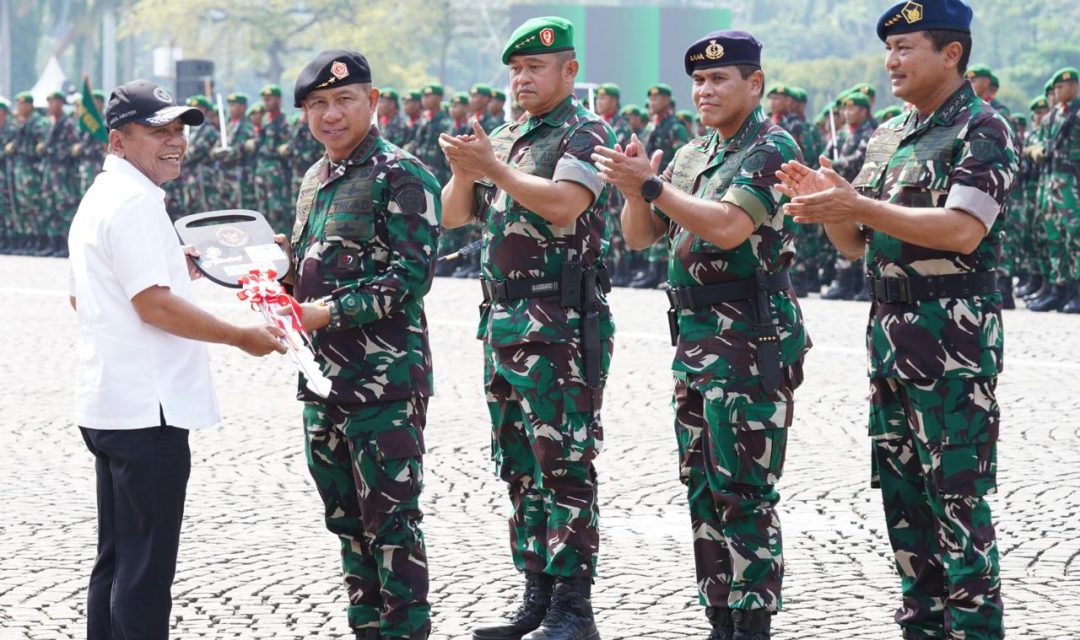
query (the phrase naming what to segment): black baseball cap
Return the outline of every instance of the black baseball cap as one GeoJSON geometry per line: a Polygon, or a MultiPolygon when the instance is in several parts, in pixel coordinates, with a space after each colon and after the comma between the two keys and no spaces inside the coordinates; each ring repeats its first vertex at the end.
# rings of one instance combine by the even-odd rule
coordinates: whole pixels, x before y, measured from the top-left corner
{"type": "Polygon", "coordinates": [[[148,80],[133,80],[118,87],[111,93],[105,114],[107,127],[111,130],[132,122],[150,126],[163,126],[179,118],[188,126],[198,126],[204,122],[204,115],[198,108],[176,105],[171,95],[162,87],[148,80]]]}

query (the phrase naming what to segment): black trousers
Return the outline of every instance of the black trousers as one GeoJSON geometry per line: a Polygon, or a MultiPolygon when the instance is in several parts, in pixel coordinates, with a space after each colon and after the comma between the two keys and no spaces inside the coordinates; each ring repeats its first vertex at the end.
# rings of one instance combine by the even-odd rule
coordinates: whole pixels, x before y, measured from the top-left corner
{"type": "Polygon", "coordinates": [[[87,604],[87,640],[168,640],[171,597],[190,463],[188,430],[162,425],[150,428],[131,430],[100,430],[80,428],[86,445],[95,456],[98,515],[98,542],[97,555],[90,579],[87,604]]]}

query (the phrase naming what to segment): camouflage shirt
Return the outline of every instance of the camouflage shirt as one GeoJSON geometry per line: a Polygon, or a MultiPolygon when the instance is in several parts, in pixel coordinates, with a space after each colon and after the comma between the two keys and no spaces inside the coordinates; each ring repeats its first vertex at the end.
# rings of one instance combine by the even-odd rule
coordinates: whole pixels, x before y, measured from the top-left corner
{"type": "Polygon", "coordinates": [[[424,117],[420,121],[410,149],[434,174],[441,184],[445,185],[449,181],[450,171],[448,162],[438,142],[440,134],[450,133],[452,128],[452,121],[448,114],[440,109],[432,112],[426,112],[424,117]]]}
{"type": "MultiPolygon", "coordinates": [[[[432,365],[422,298],[431,287],[441,214],[440,187],[432,174],[415,158],[382,138],[374,127],[348,159],[341,163],[331,163],[325,156],[309,169],[300,188],[292,237],[292,252],[296,277],[294,292],[297,300],[312,301],[335,292],[347,327],[336,331],[327,328],[314,332],[316,358],[323,372],[332,380],[332,394],[327,402],[349,404],[397,400],[432,394],[432,365]]],[[[324,402],[301,385],[298,397],[304,401],[324,402]]]]}
{"type": "Polygon", "coordinates": [[[604,118],[609,127],[611,127],[615,135],[615,142],[620,145],[625,149],[630,142],[633,132],[631,127],[627,118],[620,113],[617,112],[609,117],[604,118]]]}
{"type": "Polygon", "coordinates": [[[78,174],[78,160],[72,152],[74,146],[80,142],[77,120],[69,116],[63,115],[52,124],[46,139],[45,156],[45,168],[50,186],[50,194],[53,205],[62,208],[68,208],[77,204],[81,196],[78,174]]]}
{"type": "Polygon", "coordinates": [[[793,111],[785,113],[778,123],[781,128],[788,132],[795,141],[799,148],[804,158],[810,158],[814,157],[812,151],[808,146],[810,142],[809,135],[809,130],[814,128],[808,124],[802,116],[793,111]]]}
{"type": "Polygon", "coordinates": [[[482,114],[471,114],[468,120],[468,125],[470,134],[473,121],[479,121],[482,128],[485,132],[489,134],[491,133],[502,124],[502,122],[485,110],[482,114]]]}
{"type": "MultiPolygon", "coordinates": [[[[1057,105],[1045,133],[1047,157],[1047,168],[1048,178],[1055,183],[1051,185],[1051,195],[1061,195],[1056,192],[1063,188],[1080,189],[1080,97],[1067,104],[1057,105]]],[[[1078,203],[1073,202],[1069,210],[1073,211],[1078,203]]]]}
{"type": "Polygon", "coordinates": [[[649,157],[658,150],[664,152],[661,161],[661,171],[665,170],[674,157],[676,151],[687,142],[689,138],[686,129],[673,114],[669,114],[658,121],[655,117],[646,127],[643,134],[643,142],[649,157]]]}
{"type": "Polygon", "coordinates": [[[850,182],[856,178],[862,168],[869,142],[876,128],[870,119],[868,119],[853,130],[849,128],[841,143],[834,165],[834,170],[850,182]]]}
{"type": "Polygon", "coordinates": [[[406,123],[404,118],[400,112],[396,112],[388,117],[380,117],[380,130],[387,141],[397,146],[404,146],[409,140],[409,136],[410,130],[406,123]]]}
{"type": "MultiPolygon", "coordinates": [[[[599,265],[604,258],[602,244],[605,231],[604,209],[610,189],[601,180],[590,156],[596,146],[610,147],[614,144],[613,133],[596,115],[582,107],[575,97],[571,96],[546,115],[527,117],[496,129],[490,137],[498,159],[525,173],[556,181],[572,181],[593,192],[594,202],[571,225],[559,227],[525,208],[489,181],[481,181],[476,189],[478,218],[484,226],[483,277],[494,280],[559,277],[565,260],[579,260],[586,268],[599,265]]],[[[477,336],[493,346],[508,346],[532,342],[553,344],[577,341],[580,314],[576,309],[561,307],[558,297],[519,299],[483,308],[477,336]]],[[[603,339],[613,335],[614,327],[606,300],[601,293],[600,334],[603,339]]]]}
{"type": "Polygon", "coordinates": [[[35,110],[24,122],[16,125],[14,156],[16,163],[27,165],[38,165],[42,159],[37,150],[38,144],[44,144],[50,131],[49,119],[35,110]]]}
{"type": "Polygon", "coordinates": [[[314,137],[306,121],[297,121],[293,129],[289,145],[290,159],[296,185],[298,186],[307,172],[324,154],[324,148],[314,137]]]}
{"type": "Polygon", "coordinates": [[[286,158],[279,153],[280,146],[288,144],[291,133],[290,126],[284,114],[279,113],[277,117],[271,118],[268,112],[264,117],[261,129],[258,134],[258,143],[256,147],[256,171],[261,174],[268,175],[284,171],[286,158]]]}
{"type": "MultiPolygon", "coordinates": [[[[1004,119],[975,95],[966,82],[932,116],[919,120],[916,110],[888,121],[875,132],[868,146],[865,162],[853,186],[868,197],[910,207],[944,207],[965,210],[987,224],[989,231],[973,253],[965,254],[917,246],[869,228],[863,229],[867,240],[866,265],[871,276],[907,277],[995,271],[999,263],[1001,215],[1018,166],[1013,137],[1004,119]]],[[[867,335],[870,376],[874,378],[932,379],[998,375],[1002,368],[1003,342],[1000,293],[984,296],[924,300],[916,303],[872,303],[867,335]]]]}
{"type": "MultiPolygon", "coordinates": [[[[776,172],[784,162],[802,158],[797,144],[785,130],[765,118],[760,108],[753,113],[730,140],[722,140],[716,130],[681,147],[662,177],[677,189],[706,201],[730,203],[744,210],[756,227],[747,240],[734,249],[724,250],[691,233],[656,210],[667,223],[672,258],[668,265],[668,282],[672,288],[700,286],[753,278],[758,268],[774,274],[789,267],[795,255],[793,221],[782,213],[782,205],[788,200],[773,190],[776,172]]],[[[678,321],[680,334],[672,367],[675,371],[710,375],[717,378],[748,378],[757,374],[753,307],[748,300],[679,311],[678,321]]],[[[786,366],[800,360],[811,344],[803,325],[801,311],[792,289],[771,294],[771,309],[781,340],[781,363],[786,366]]]]}
{"type": "Polygon", "coordinates": [[[249,118],[243,117],[230,121],[227,129],[229,148],[219,152],[221,159],[222,167],[234,171],[238,167],[243,166],[246,153],[245,143],[255,136],[254,126],[249,118]]]}

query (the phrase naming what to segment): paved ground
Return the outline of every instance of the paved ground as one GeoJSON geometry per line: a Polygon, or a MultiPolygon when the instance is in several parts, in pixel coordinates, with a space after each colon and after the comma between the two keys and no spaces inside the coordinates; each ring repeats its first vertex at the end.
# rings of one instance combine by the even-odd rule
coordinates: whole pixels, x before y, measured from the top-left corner
{"type": "MultiPolygon", "coordinates": [[[[194,463],[176,585],[174,635],[178,638],[345,638],[347,632],[335,539],[322,528],[320,506],[304,465],[298,403],[293,400],[293,375],[280,360],[255,361],[227,348],[212,348],[212,362],[225,423],[192,437],[194,463]]],[[[1,257],[4,338],[0,400],[0,638],[83,638],[84,588],[94,556],[95,515],[91,460],[70,420],[74,315],[66,305],[66,263],[53,259],[1,257]]],[[[890,615],[898,599],[877,494],[868,487],[863,334],[866,304],[813,300],[804,305],[816,346],[809,356],[806,384],[801,388],[781,504],[787,547],[786,611],[775,622],[777,639],[897,639],[890,615]]],[[[601,576],[593,599],[605,640],[705,638],[707,625],[694,593],[689,523],[682,486],[677,482],[663,295],[656,291],[617,290],[612,296],[619,335],[605,414],[606,448],[600,459],[602,518],[601,576]]],[[[998,388],[1004,415],[999,496],[993,499],[1001,545],[1009,637],[1036,640],[1080,637],[1080,319],[1019,311],[1006,313],[1008,370],[998,388]]],[[[477,297],[473,282],[439,279],[428,301],[438,394],[430,406],[425,504],[436,640],[466,638],[471,621],[511,607],[519,586],[505,546],[505,490],[490,474],[488,426],[480,386],[480,348],[473,335],[477,297]]],[[[196,290],[209,309],[239,321],[256,319],[226,291],[201,282],[196,290]]]]}

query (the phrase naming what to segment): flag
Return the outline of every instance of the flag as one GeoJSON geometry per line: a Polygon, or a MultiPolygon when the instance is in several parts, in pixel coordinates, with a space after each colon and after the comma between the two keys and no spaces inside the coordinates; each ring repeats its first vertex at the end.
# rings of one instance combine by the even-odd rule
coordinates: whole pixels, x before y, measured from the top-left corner
{"type": "Polygon", "coordinates": [[[98,111],[93,96],[88,77],[84,77],[81,104],[81,115],[79,119],[79,128],[90,135],[94,139],[104,144],[108,142],[108,136],[105,124],[102,115],[98,111]]]}

